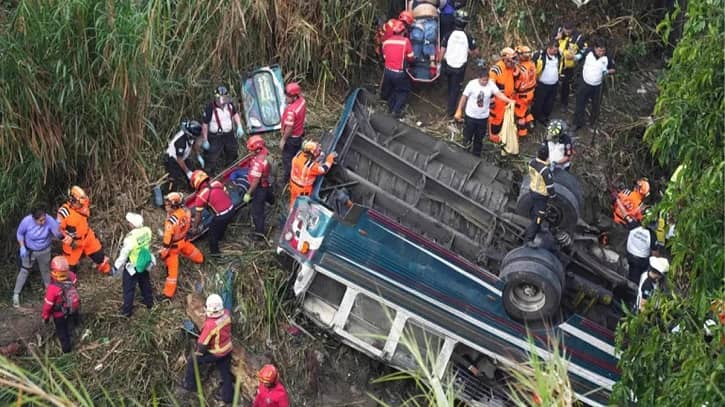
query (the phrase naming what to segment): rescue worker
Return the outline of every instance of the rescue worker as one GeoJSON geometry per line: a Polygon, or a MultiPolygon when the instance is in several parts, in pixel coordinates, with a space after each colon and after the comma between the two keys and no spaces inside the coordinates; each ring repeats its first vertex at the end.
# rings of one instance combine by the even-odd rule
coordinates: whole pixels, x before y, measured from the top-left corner
{"type": "Polygon", "coordinates": [[[647,270],[649,263],[650,256],[657,253],[656,239],[654,233],[651,229],[643,227],[639,222],[632,222],[630,225],[631,229],[629,232],[626,245],[627,257],[629,268],[629,279],[637,284],[643,272],[647,270]]]}
{"type": "Polygon", "coordinates": [[[187,364],[182,388],[191,392],[197,392],[196,377],[201,375],[199,367],[203,364],[214,364],[219,372],[222,380],[220,400],[230,404],[233,400],[233,380],[230,369],[233,349],[231,335],[231,316],[229,311],[224,308],[222,298],[217,294],[212,294],[207,297],[205,310],[206,318],[197,341],[196,348],[187,364]]]}
{"type": "Polygon", "coordinates": [[[90,201],[84,190],[78,186],[72,186],[68,193],[68,200],[57,210],[57,219],[60,225],[60,230],[64,235],[62,250],[68,261],[71,271],[77,272],[79,261],[83,255],[90,257],[96,265],[97,270],[104,274],[110,273],[111,267],[108,257],[104,255],[103,247],[88,223],[88,219],[90,215],[90,201]]]}
{"type": "Polygon", "coordinates": [[[321,154],[321,149],[319,143],[312,141],[308,141],[304,143],[302,150],[294,157],[292,164],[292,169],[289,186],[290,190],[290,210],[291,210],[297,197],[301,195],[308,196],[312,193],[315,181],[319,175],[323,175],[327,173],[332,166],[337,155],[334,151],[327,155],[324,164],[317,161],[321,154]]]}
{"type": "Polygon", "coordinates": [[[662,290],[666,287],[665,276],[669,269],[669,262],[666,258],[651,256],[649,259],[649,267],[640,277],[637,297],[636,302],[636,311],[641,312],[649,300],[657,290],[662,290]]]}
{"type": "Polygon", "coordinates": [[[516,53],[518,61],[517,69],[519,74],[516,76],[514,85],[515,89],[515,96],[514,98],[516,102],[514,112],[516,121],[518,136],[522,137],[527,135],[529,128],[532,124],[534,119],[530,111],[534,96],[534,90],[536,86],[536,67],[534,63],[531,59],[532,55],[531,49],[527,46],[523,45],[516,46],[516,53]]]}
{"type": "Polygon", "coordinates": [[[394,35],[393,29],[397,22],[401,22],[404,24],[406,32],[414,22],[414,18],[412,13],[408,10],[404,10],[400,12],[397,18],[391,18],[377,31],[375,40],[377,45],[376,49],[379,55],[382,55],[382,43],[387,40],[394,35]]]}
{"type": "Polygon", "coordinates": [[[233,215],[234,205],[223,183],[219,181],[210,181],[209,176],[203,171],[197,170],[192,174],[191,183],[196,192],[196,198],[194,204],[196,211],[192,225],[192,229],[195,230],[201,227],[202,215],[203,211],[208,208],[211,212],[212,216],[212,220],[209,226],[209,246],[211,254],[219,254],[219,242],[224,236],[227,226],[233,215]]]}
{"type": "Polygon", "coordinates": [[[493,82],[489,80],[489,73],[487,69],[480,69],[479,78],[471,81],[467,84],[460,99],[457,110],[454,118],[459,121],[464,121],[464,128],[463,132],[465,145],[472,143],[471,153],[479,158],[482,150],[482,141],[488,131],[489,109],[494,96],[502,100],[507,103],[514,103],[513,100],[505,96],[493,82]]]}
{"type": "Polygon", "coordinates": [[[285,86],[286,101],[287,105],[282,116],[283,120],[281,132],[280,150],[282,151],[283,177],[283,186],[288,182],[290,175],[292,158],[298,153],[302,145],[305,134],[306,102],[301,92],[301,88],[299,84],[295,82],[291,82],[285,86]]]}
{"type": "Polygon", "coordinates": [[[163,247],[159,253],[167,268],[167,276],[165,282],[163,293],[164,297],[171,299],[175,294],[177,288],[179,267],[179,254],[196,264],[201,264],[204,260],[204,256],[192,242],[187,239],[187,234],[191,227],[191,216],[188,209],[184,206],[182,193],[172,192],[165,197],[164,205],[167,215],[164,224],[163,247]]]}
{"type": "Polygon", "coordinates": [[[66,315],[63,309],[63,304],[65,301],[65,297],[63,293],[64,285],[68,282],[74,286],[77,284],[76,274],[69,270],[69,265],[65,256],[55,256],[50,262],[50,282],[46,290],[41,316],[46,324],[53,316],[56,334],[60,342],[63,353],[69,353],[72,347],[71,342],[72,325],[78,324],[78,313],[66,315]]]}
{"type": "Polygon", "coordinates": [[[539,148],[536,158],[531,159],[528,165],[528,170],[530,178],[530,192],[533,204],[530,212],[531,222],[526,229],[524,238],[527,243],[533,241],[541,226],[541,224],[545,219],[547,205],[550,200],[556,197],[552,173],[550,169],[549,161],[549,151],[547,146],[544,145],[539,148]]]}
{"type": "Polygon", "coordinates": [[[202,132],[202,126],[198,121],[192,120],[190,121],[186,120],[181,123],[179,131],[170,139],[166,152],[164,164],[166,169],[173,181],[169,186],[170,191],[178,188],[189,189],[189,180],[191,176],[193,166],[190,158],[193,152],[203,168],[204,161],[200,154],[201,144],[197,140],[202,132]]]}
{"type": "Polygon", "coordinates": [[[650,185],[647,178],[642,178],[637,181],[633,190],[625,189],[617,192],[613,198],[613,218],[616,223],[624,225],[634,221],[641,222],[643,218],[644,208],[643,200],[650,194],[650,185]]]}
{"type": "Polygon", "coordinates": [[[250,153],[255,154],[250,165],[248,175],[249,188],[243,198],[244,203],[251,203],[251,213],[255,229],[254,240],[264,240],[266,234],[265,217],[265,203],[274,204],[274,197],[269,180],[270,172],[270,164],[267,158],[269,154],[264,141],[261,137],[255,135],[248,139],[246,145],[247,149],[250,153]]]}
{"type": "Polygon", "coordinates": [[[447,106],[447,113],[449,117],[454,115],[461,92],[469,55],[476,57],[479,55],[478,47],[476,41],[469,35],[464,30],[469,21],[469,14],[464,10],[456,10],[455,15],[454,28],[442,39],[440,54],[443,55],[443,69],[447,77],[447,89],[448,93],[447,106]]]}
{"type": "Polygon", "coordinates": [[[155,264],[155,260],[150,251],[150,246],[153,236],[151,229],[145,226],[142,215],[130,212],[124,216],[132,230],[124,237],[122,246],[114,263],[114,275],[122,271],[123,301],[121,314],[126,317],[131,317],[133,310],[136,284],[140,288],[144,304],[149,310],[153,305],[153,296],[149,273],[150,268],[155,264]]]}
{"type": "Polygon", "coordinates": [[[561,169],[569,171],[574,151],[572,139],[567,132],[567,127],[566,123],[559,119],[555,119],[548,124],[546,132],[546,142],[549,152],[549,159],[552,171],[556,169],[561,169]]]}
{"type": "MultiPolygon", "coordinates": [[[[516,67],[516,55],[514,49],[507,47],[500,52],[501,59],[492,66],[490,70],[490,79],[508,99],[514,99],[515,95],[515,84],[518,74],[516,67]]],[[[501,142],[500,134],[502,127],[506,105],[503,100],[498,100],[494,99],[492,102],[489,121],[489,139],[495,143],[501,142]]]]}
{"type": "Polygon", "coordinates": [[[402,117],[411,88],[410,81],[405,70],[407,61],[413,61],[415,57],[413,50],[412,44],[408,38],[403,35],[405,28],[404,23],[400,22],[393,25],[393,31],[394,35],[387,40],[383,42],[382,49],[384,61],[384,71],[381,89],[381,99],[388,101],[389,112],[398,118],[402,117]]]}
{"type": "Polygon", "coordinates": [[[215,91],[213,100],[208,103],[203,113],[201,126],[202,144],[207,153],[207,170],[215,174],[223,167],[237,160],[238,148],[237,139],[245,136],[240,115],[233,103],[226,86],[218,86],[215,91]],[[236,124],[236,138],[233,130],[236,124]]]}
{"type": "Polygon", "coordinates": [[[561,86],[560,90],[561,100],[561,105],[565,110],[568,106],[568,101],[571,85],[574,77],[576,64],[582,58],[585,45],[582,35],[575,30],[573,23],[569,22],[565,22],[562,26],[557,29],[552,38],[557,42],[559,51],[562,56],[559,69],[561,86]]]}
{"type": "Polygon", "coordinates": [[[589,125],[592,126],[596,123],[599,113],[602,96],[603,81],[605,76],[613,74],[615,72],[613,60],[606,55],[606,46],[598,40],[594,45],[593,49],[588,51],[584,59],[584,64],[582,70],[582,79],[578,87],[576,94],[576,103],[573,121],[576,131],[584,126],[584,122],[586,113],[586,106],[591,99],[591,105],[589,121],[589,125]]]}
{"type": "Polygon", "coordinates": [[[60,231],[58,222],[43,209],[38,208],[32,210],[30,214],[24,217],[17,228],[16,236],[19,246],[19,260],[20,268],[13,291],[12,302],[14,307],[20,307],[20,294],[34,265],[37,264],[44,287],[47,287],[50,282],[49,266],[50,268],[52,237],[63,239],[63,235],[60,231]]]}
{"type": "Polygon", "coordinates": [[[548,124],[556,97],[560,74],[560,68],[562,57],[555,40],[550,40],[545,49],[534,54],[533,61],[536,67],[536,72],[538,79],[535,90],[532,111],[535,120],[544,125],[548,124]]]}
{"type": "Polygon", "coordinates": [[[265,364],[259,371],[257,375],[259,380],[259,385],[252,407],[289,407],[289,400],[287,392],[285,388],[280,381],[278,376],[278,372],[275,366],[271,364],[265,364]]]}

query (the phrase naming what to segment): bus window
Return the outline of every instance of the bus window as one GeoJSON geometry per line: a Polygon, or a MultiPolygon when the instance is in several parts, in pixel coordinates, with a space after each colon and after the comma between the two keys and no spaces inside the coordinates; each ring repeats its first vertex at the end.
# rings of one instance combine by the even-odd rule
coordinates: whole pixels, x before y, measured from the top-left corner
{"type": "Polygon", "coordinates": [[[310,312],[317,315],[320,321],[328,325],[332,324],[333,317],[338,309],[346,291],[346,286],[320,273],[316,273],[315,277],[306,294],[304,303],[304,307],[310,312]]]}
{"type": "Polygon", "coordinates": [[[382,350],[384,346],[391,327],[392,323],[395,318],[395,310],[391,309],[377,301],[361,293],[356,296],[356,297],[345,325],[344,330],[376,348],[382,350]]]}
{"type": "Polygon", "coordinates": [[[419,325],[411,320],[407,320],[393,356],[392,361],[396,364],[409,369],[418,369],[423,362],[426,369],[433,370],[435,366],[436,360],[444,343],[444,339],[419,325]]]}

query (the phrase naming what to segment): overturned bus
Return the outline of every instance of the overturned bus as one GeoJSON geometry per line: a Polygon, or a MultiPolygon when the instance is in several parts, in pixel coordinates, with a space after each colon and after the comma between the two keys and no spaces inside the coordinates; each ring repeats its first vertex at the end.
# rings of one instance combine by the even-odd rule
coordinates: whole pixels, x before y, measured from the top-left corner
{"type": "Polygon", "coordinates": [[[578,218],[583,198],[575,178],[565,171],[555,173],[557,197],[547,210],[553,244],[546,249],[521,244],[530,205],[526,179],[518,186],[511,172],[489,164],[457,148],[371,109],[366,91],[356,90],[349,95],[336,129],[321,141],[325,150],[338,152],[337,164],[324,179],[319,179],[312,197],[299,197],[280,235],[278,252],[290,255],[300,266],[293,286],[306,317],[353,347],[400,370],[416,370],[416,354],[430,361],[433,374],[444,383],[453,383],[458,398],[472,405],[507,405],[507,373],[534,352],[547,359],[553,342],[567,355],[571,387],[580,401],[593,406],[607,406],[612,387],[619,377],[613,331],[621,315],[618,299],[632,300],[636,288],[627,278],[625,262],[614,252],[600,245],[596,232],[578,218]],[[411,345],[420,347],[411,353],[411,345]]]}

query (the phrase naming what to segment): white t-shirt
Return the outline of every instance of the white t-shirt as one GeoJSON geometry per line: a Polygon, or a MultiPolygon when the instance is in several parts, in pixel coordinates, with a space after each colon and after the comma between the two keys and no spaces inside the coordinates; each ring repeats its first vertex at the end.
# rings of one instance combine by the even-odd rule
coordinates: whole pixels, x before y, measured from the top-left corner
{"type": "Polygon", "coordinates": [[[634,256],[641,258],[649,258],[651,251],[651,235],[649,231],[642,226],[638,226],[630,231],[627,240],[627,252],[634,256]]]}
{"type": "Polygon", "coordinates": [[[546,85],[553,85],[557,83],[559,79],[559,60],[558,56],[554,55],[553,57],[545,54],[542,57],[543,66],[542,71],[539,78],[539,82],[546,85]]]}
{"type": "Polygon", "coordinates": [[[452,68],[461,68],[466,64],[468,57],[468,53],[472,46],[475,47],[474,43],[471,42],[465,32],[461,30],[453,30],[445,41],[446,51],[444,57],[446,64],[452,68]]]}
{"type": "Polygon", "coordinates": [[[493,81],[489,80],[487,84],[484,86],[480,84],[479,79],[475,79],[468,82],[462,94],[467,97],[467,100],[465,108],[465,116],[476,119],[485,119],[489,117],[489,111],[491,100],[494,94],[499,94],[500,91],[493,81]]]}
{"type": "Polygon", "coordinates": [[[593,86],[597,86],[601,84],[604,76],[604,71],[608,70],[609,61],[606,55],[599,58],[595,57],[594,51],[587,53],[583,67],[582,73],[582,77],[586,84],[593,86]]]}

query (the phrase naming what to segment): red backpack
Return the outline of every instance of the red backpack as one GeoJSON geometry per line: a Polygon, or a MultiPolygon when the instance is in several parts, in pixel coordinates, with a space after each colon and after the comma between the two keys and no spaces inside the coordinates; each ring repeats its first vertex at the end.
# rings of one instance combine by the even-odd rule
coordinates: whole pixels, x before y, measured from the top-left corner
{"type": "Polygon", "coordinates": [[[79,313],[80,307],[80,296],[74,284],[68,280],[63,282],[54,282],[52,283],[60,288],[62,292],[62,301],[56,309],[62,311],[65,316],[79,313]]]}

